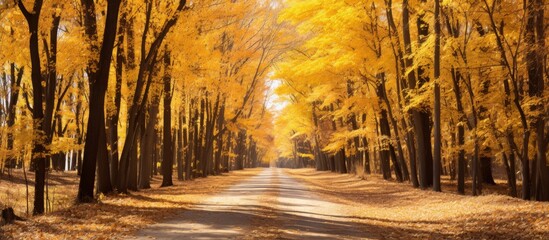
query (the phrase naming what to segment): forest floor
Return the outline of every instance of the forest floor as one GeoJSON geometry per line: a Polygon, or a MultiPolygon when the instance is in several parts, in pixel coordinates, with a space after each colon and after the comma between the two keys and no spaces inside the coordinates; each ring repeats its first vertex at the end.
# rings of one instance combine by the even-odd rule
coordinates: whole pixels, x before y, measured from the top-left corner
{"type": "Polygon", "coordinates": [[[456,184],[448,179],[443,181],[442,193],[429,190],[415,189],[408,184],[386,181],[376,175],[368,175],[365,180],[355,175],[326,172],[319,172],[312,169],[285,170],[290,176],[294,177],[307,184],[312,192],[320,195],[323,199],[346,205],[345,212],[356,222],[367,226],[370,232],[378,232],[383,233],[383,238],[390,239],[528,239],[549,239],[549,203],[526,201],[500,194],[506,192],[504,183],[498,180],[498,186],[487,186],[483,195],[475,197],[455,194],[456,184]]]}
{"type": "MultiPolygon", "coordinates": [[[[0,175],[0,208],[12,207],[17,215],[25,218],[32,214],[33,207],[34,185],[34,181],[35,177],[34,172],[28,172],[24,173],[21,169],[16,169],[7,171],[0,175]]],[[[74,205],[74,199],[77,194],[79,177],[77,175],[76,171],[52,171],[48,173],[46,185],[46,195],[45,200],[47,204],[46,211],[51,212],[66,209],[74,205]]]]}
{"type": "MultiPolygon", "coordinates": [[[[253,239],[484,239],[549,239],[549,203],[526,201],[505,196],[505,182],[497,181],[499,185],[486,187],[482,196],[459,195],[455,193],[455,182],[443,179],[443,193],[411,188],[409,184],[386,181],[377,175],[368,175],[364,178],[355,175],[316,171],[312,169],[252,169],[183,182],[175,181],[176,187],[158,188],[162,178],[154,177],[153,188],[132,193],[128,195],[114,195],[102,197],[97,204],[73,204],[78,179],[74,173],[51,173],[50,178],[50,191],[56,189],[55,199],[67,198],[67,206],[57,205],[52,213],[0,228],[0,239],[111,239],[115,238],[146,239],[154,238],[163,239],[210,239],[214,238],[253,239]]],[[[6,179],[0,179],[0,193],[18,197],[19,205],[15,205],[17,215],[25,212],[24,180],[11,180],[10,185],[6,185],[6,179]]],[[[13,204],[14,200],[6,195],[0,195],[0,205],[13,204]]]]}
{"type": "MultiPolygon", "coordinates": [[[[25,221],[18,221],[14,224],[0,227],[0,239],[105,239],[120,238],[156,222],[161,221],[177,214],[195,204],[201,202],[209,196],[219,192],[228,187],[260,173],[261,169],[249,169],[241,171],[236,171],[218,176],[211,176],[190,181],[174,181],[175,186],[160,188],[161,176],[155,176],[151,184],[152,188],[126,194],[117,194],[106,196],[102,196],[97,204],[74,204],[78,186],[78,178],[75,172],[52,172],[49,177],[49,193],[54,211],[43,216],[29,218],[25,221]]],[[[2,208],[9,206],[13,207],[16,214],[25,218],[26,204],[26,189],[23,174],[15,171],[10,180],[6,174],[0,180],[0,204],[2,208]]],[[[29,211],[32,211],[33,182],[29,181],[30,202],[29,211]]],[[[34,179],[34,175],[28,173],[28,180],[34,179]]]]}

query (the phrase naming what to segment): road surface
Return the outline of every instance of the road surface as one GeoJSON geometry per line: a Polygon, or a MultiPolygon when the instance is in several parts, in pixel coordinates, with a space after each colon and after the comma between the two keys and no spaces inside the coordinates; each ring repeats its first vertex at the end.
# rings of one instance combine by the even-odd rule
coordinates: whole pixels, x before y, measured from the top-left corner
{"type": "Polygon", "coordinates": [[[354,222],[353,218],[344,214],[345,205],[323,200],[316,194],[308,189],[305,185],[279,169],[269,168],[259,174],[240,183],[186,210],[172,219],[165,222],[155,224],[138,232],[133,239],[294,239],[378,239],[381,237],[367,233],[367,226],[354,222]]]}

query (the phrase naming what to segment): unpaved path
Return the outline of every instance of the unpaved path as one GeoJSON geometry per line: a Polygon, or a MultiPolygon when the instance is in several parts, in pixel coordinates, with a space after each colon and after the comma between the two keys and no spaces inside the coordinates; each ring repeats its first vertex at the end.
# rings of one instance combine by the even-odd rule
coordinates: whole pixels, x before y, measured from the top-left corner
{"type": "Polygon", "coordinates": [[[136,239],[291,239],[353,239],[380,238],[367,232],[366,226],[353,222],[353,218],[345,214],[345,205],[323,200],[319,196],[312,192],[302,183],[278,169],[270,168],[251,178],[231,187],[223,192],[212,197],[194,206],[172,219],[162,223],[155,224],[137,233],[136,239]]]}

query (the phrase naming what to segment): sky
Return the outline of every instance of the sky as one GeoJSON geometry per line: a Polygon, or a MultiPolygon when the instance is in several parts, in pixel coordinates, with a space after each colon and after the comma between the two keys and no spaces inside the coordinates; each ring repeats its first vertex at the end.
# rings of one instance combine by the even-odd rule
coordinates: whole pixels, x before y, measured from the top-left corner
{"type": "MultiPolygon", "coordinates": [[[[281,111],[288,103],[287,101],[282,98],[278,95],[277,95],[275,90],[282,84],[282,80],[278,79],[272,79],[268,78],[266,82],[267,86],[269,87],[267,91],[268,91],[268,95],[266,105],[267,103],[267,109],[269,109],[273,114],[275,118],[276,118],[281,111]]],[[[273,74],[269,74],[270,77],[273,74]]]]}

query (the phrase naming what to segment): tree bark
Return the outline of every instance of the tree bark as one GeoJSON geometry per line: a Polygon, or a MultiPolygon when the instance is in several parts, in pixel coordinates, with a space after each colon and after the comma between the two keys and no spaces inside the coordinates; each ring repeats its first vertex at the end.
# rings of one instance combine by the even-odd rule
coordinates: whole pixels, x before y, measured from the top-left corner
{"type": "Polygon", "coordinates": [[[440,180],[442,160],[441,159],[441,117],[440,86],[439,82],[440,74],[440,40],[441,36],[440,9],[440,0],[435,0],[435,21],[434,19],[435,25],[435,38],[434,61],[434,120],[434,143],[433,176],[433,190],[440,192],[441,190],[441,185],[440,180]]]}
{"type": "Polygon", "coordinates": [[[545,48],[544,4],[543,0],[528,0],[527,15],[528,17],[526,29],[526,40],[528,47],[526,55],[528,75],[528,92],[530,97],[540,99],[538,103],[531,107],[533,111],[539,111],[542,112],[535,117],[530,127],[534,129],[536,136],[536,163],[534,168],[538,175],[536,192],[535,197],[537,201],[549,201],[549,168],[546,161],[545,118],[547,114],[543,111],[544,107],[542,100],[544,92],[545,48]]]}
{"type": "Polygon", "coordinates": [[[154,162],[156,148],[155,139],[156,131],[155,126],[158,121],[159,104],[160,98],[155,96],[150,102],[148,109],[146,124],[144,128],[144,136],[142,140],[141,150],[142,150],[141,158],[140,163],[139,186],[140,189],[145,189],[150,188],[150,180],[152,173],[152,171],[155,166],[154,162]]]}
{"type": "MultiPolygon", "coordinates": [[[[43,100],[41,72],[38,36],[40,11],[41,12],[43,1],[39,0],[34,1],[32,12],[29,12],[22,2],[22,0],[17,1],[18,6],[25,17],[28,25],[30,36],[29,41],[29,45],[31,64],[31,78],[33,89],[33,107],[32,111],[33,115],[33,129],[36,134],[44,130],[43,119],[44,121],[44,113],[42,105],[43,100]]],[[[34,204],[33,215],[39,215],[44,213],[44,188],[45,182],[46,160],[44,155],[46,150],[40,137],[36,136],[33,141],[32,160],[34,164],[36,173],[35,178],[35,185],[34,204]]]]}
{"type": "Polygon", "coordinates": [[[183,125],[184,127],[183,120],[183,113],[179,113],[178,123],[179,127],[175,134],[177,136],[176,139],[177,143],[174,143],[174,149],[177,153],[177,157],[175,158],[177,163],[177,168],[178,180],[183,182],[184,178],[184,166],[183,164],[184,154],[183,135],[183,125]]]}
{"type": "Polygon", "coordinates": [[[108,144],[110,147],[109,156],[110,164],[111,182],[114,187],[117,184],[118,176],[119,155],[118,150],[118,124],[120,116],[122,92],[123,70],[126,62],[125,55],[124,42],[127,23],[126,14],[124,11],[120,19],[120,27],[119,25],[117,40],[116,67],[115,71],[116,81],[114,101],[114,110],[113,114],[108,116],[108,127],[109,131],[108,144]]]}
{"type": "MultiPolygon", "coordinates": [[[[414,142],[419,146],[410,146],[416,148],[408,150],[415,152],[414,156],[410,160],[410,174],[412,181],[414,187],[419,187],[420,183],[417,176],[417,168],[416,170],[417,161],[422,161],[420,160],[425,158],[423,154],[424,150],[419,149],[420,143],[420,136],[418,135],[421,131],[421,125],[416,124],[417,121],[421,121],[421,117],[419,112],[415,109],[411,109],[409,113],[411,120],[414,133],[410,131],[408,133],[409,138],[415,136],[416,140],[414,142]],[[422,154],[420,157],[420,151],[422,154]]],[[[410,68],[413,66],[412,49],[411,37],[410,32],[409,5],[408,0],[403,0],[402,5],[402,16],[403,40],[405,48],[405,61],[406,68],[410,68]]],[[[417,84],[415,71],[411,70],[407,75],[409,89],[415,89],[417,84]]],[[[411,97],[407,94],[404,98],[408,99],[411,97]]],[[[423,187],[423,184],[420,185],[423,187]]]]}
{"type": "MultiPolygon", "coordinates": [[[[100,146],[100,142],[101,132],[105,132],[105,124],[104,105],[113,49],[116,36],[120,0],[114,0],[108,2],[102,44],[100,50],[99,60],[95,59],[91,59],[88,63],[88,76],[90,84],[90,95],[88,124],[87,128],[82,171],[77,198],[79,202],[91,202],[94,198],[95,167],[98,161],[108,163],[107,159],[98,159],[98,152],[102,151],[106,151],[106,145],[100,146]]],[[[85,31],[89,41],[92,42],[92,51],[96,51],[99,47],[93,44],[97,38],[97,27],[95,15],[95,5],[93,0],[81,0],[82,6],[82,14],[84,15],[85,31]]],[[[109,167],[100,169],[108,171],[109,167]]],[[[111,174],[105,174],[107,177],[111,174]]]]}
{"type": "MultiPolygon", "coordinates": [[[[416,137],[417,149],[417,156],[419,163],[420,187],[423,189],[427,188],[433,185],[433,158],[431,148],[431,137],[430,130],[429,113],[427,110],[417,109],[414,113],[414,128],[416,137]]],[[[424,11],[417,16],[418,42],[419,45],[423,44],[428,37],[429,33],[429,24],[424,19],[425,15],[424,11]]],[[[429,82],[429,78],[425,71],[426,66],[419,66],[417,69],[418,82],[410,85],[411,88],[420,89],[425,83],[429,82]]],[[[426,0],[421,0],[422,4],[426,2],[426,0]]]]}
{"type": "Polygon", "coordinates": [[[163,79],[164,83],[164,105],[163,128],[164,126],[163,135],[163,155],[162,168],[163,180],[161,186],[162,187],[172,186],[173,184],[172,178],[173,168],[173,145],[172,141],[171,114],[171,102],[172,98],[171,91],[171,62],[170,53],[167,49],[164,53],[164,75],[163,79]]]}

